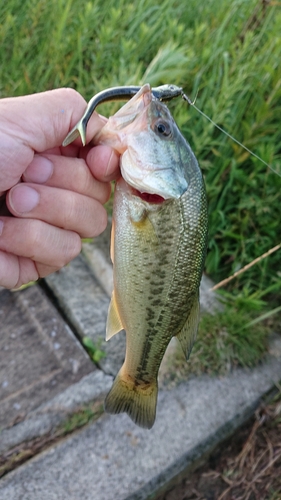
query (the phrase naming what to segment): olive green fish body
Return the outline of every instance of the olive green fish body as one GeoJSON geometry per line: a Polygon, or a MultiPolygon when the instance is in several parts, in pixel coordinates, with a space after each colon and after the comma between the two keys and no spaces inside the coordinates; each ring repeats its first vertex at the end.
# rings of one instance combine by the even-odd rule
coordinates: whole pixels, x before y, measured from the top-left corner
{"type": "MultiPolygon", "coordinates": [[[[110,123],[100,135],[99,142],[106,143],[123,150],[121,161],[122,178],[116,185],[113,216],[112,253],[114,276],[114,290],[108,316],[107,339],[124,328],[126,332],[126,354],[124,363],[105,401],[105,410],[111,413],[127,412],[134,422],[143,427],[151,428],[155,419],[157,396],[157,375],[163,356],[172,337],[177,336],[187,357],[190,351],[196,335],[199,316],[199,287],[205,258],[207,230],[207,207],[204,183],[197,161],[188,144],[180,133],[165,105],[150,99],[140,111],[140,123],[127,125],[128,113],[121,111],[121,128],[116,145],[114,135],[119,122],[110,123]]],[[[133,122],[137,121],[135,112],[133,122]]]]}

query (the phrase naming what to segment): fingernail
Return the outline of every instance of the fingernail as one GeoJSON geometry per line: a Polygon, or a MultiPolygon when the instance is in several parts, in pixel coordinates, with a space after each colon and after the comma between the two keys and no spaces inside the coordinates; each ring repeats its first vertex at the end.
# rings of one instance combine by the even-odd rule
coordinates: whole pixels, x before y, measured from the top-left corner
{"type": "Polygon", "coordinates": [[[53,163],[48,159],[42,156],[35,156],[34,158],[23,174],[24,180],[37,183],[43,183],[47,181],[51,176],[53,172],[53,163]]]}
{"type": "Polygon", "coordinates": [[[1,219],[0,222],[0,237],[1,235],[3,230],[4,224],[4,223],[1,219]]]}
{"type": "Polygon", "coordinates": [[[9,200],[12,209],[16,212],[21,213],[25,213],[30,211],[38,205],[39,201],[39,193],[34,189],[30,187],[23,184],[19,184],[11,190],[9,200]]]}

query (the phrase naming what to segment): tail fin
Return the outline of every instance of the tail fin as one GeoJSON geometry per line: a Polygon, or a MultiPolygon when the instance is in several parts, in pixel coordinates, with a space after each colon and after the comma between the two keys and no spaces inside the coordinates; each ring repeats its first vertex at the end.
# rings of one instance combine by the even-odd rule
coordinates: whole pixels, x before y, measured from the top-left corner
{"type": "Polygon", "coordinates": [[[148,385],[138,385],[130,380],[127,381],[125,377],[122,377],[121,369],[114,381],[113,385],[105,400],[105,411],[112,414],[126,412],[133,421],[133,422],[141,427],[149,429],[153,426],[155,420],[158,389],[157,385],[157,381],[148,385]]]}

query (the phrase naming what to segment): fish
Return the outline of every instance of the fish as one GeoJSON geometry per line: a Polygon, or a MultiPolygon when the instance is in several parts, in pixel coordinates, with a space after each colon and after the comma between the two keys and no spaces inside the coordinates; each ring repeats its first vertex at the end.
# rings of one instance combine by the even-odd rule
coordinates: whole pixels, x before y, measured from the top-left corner
{"type": "Polygon", "coordinates": [[[113,280],[114,286],[109,309],[106,328],[106,341],[123,329],[126,333],[126,350],[124,362],[105,400],[105,411],[112,414],[125,413],[140,427],[151,429],[155,421],[158,391],[158,371],[165,352],[172,337],[177,337],[187,360],[196,337],[199,319],[199,288],[206,256],[208,223],[206,191],[203,176],[194,153],[177,126],[167,106],[153,95],[149,84],[145,84],[115,115],[111,116],[95,138],[93,143],[109,145],[119,153],[121,176],[115,186],[111,242],[111,257],[113,264],[113,280]]]}

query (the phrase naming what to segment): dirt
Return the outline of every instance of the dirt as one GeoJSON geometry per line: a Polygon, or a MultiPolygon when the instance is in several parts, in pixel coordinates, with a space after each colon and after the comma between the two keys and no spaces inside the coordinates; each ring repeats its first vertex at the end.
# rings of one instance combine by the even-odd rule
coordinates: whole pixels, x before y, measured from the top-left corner
{"type": "Polygon", "coordinates": [[[210,457],[207,463],[199,468],[179,484],[157,498],[157,500],[281,500],[281,389],[276,397],[268,404],[262,404],[256,412],[254,417],[229,440],[221,445],[210,457]]]}

